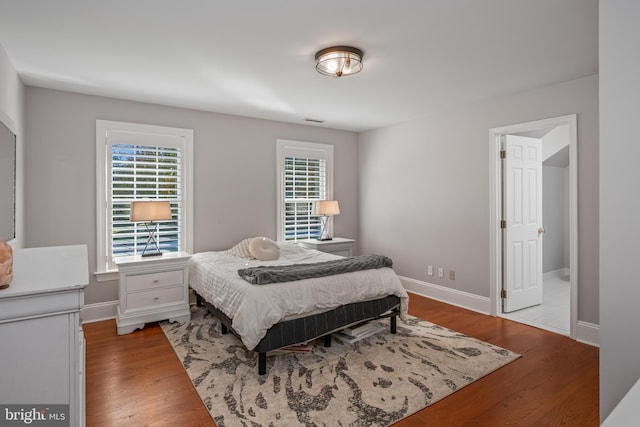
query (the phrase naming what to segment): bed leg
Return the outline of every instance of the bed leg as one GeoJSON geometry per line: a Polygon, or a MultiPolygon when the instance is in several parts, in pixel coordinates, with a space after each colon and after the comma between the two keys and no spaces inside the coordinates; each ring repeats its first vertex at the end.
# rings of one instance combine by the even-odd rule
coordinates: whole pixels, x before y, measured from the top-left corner
{"type": "Polygon", "coordinates": [[[221,321],[221,332],[223,335],[228,334],[229,331],[228,330],[227,326],[223,323],[221,321]]]}
{"type": "Polygon", "coordinates": [[[196,306],[198,307],[202,307],[203,305],[203,299],[200,295],[196,293],[196,306]]]}
{"type": "Polygon", "coordinates": [[[392,334],[396,334],[397,330],[397,319],[395,314],[390,316],[390,331],[392,334]]]}
{"type": "Polygon", "coordinates": [[[331,334],[328,334],[323,337],[324,339],[324,347],[331,347],[332,342],[332,338],[331,334]]]}
{"type": "Polygon", "coordinates": [[[258,355],[258,375],[262,375],[266,374],[266,353],[264,352],[259,352],[258,355]]]}

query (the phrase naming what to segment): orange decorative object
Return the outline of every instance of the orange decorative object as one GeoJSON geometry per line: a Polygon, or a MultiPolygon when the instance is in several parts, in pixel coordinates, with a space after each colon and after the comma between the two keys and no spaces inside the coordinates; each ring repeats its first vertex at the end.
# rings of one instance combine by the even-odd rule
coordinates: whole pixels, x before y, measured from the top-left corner
{"type": "Polygon", "coordinates": [[[12,247],[6,243],[0,240],[0,289],[4,289],[8,287],[11,282],[13,278],[13,258],[12,247]]]}

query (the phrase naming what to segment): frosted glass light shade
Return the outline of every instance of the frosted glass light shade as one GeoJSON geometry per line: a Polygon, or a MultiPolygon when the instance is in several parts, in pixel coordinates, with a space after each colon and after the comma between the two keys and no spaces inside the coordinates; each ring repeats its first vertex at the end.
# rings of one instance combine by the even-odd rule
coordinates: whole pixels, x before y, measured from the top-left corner
{"type": "Polygon", "coordinates": [[[321,74],[334,77],[338,77],[345,76],[357,73],[361,71],[363,67],[362,61],[363,53],[360,49],[348,46],[335,46],[320,50],[315,54],[316,64],[316,70],[321,74]]]}

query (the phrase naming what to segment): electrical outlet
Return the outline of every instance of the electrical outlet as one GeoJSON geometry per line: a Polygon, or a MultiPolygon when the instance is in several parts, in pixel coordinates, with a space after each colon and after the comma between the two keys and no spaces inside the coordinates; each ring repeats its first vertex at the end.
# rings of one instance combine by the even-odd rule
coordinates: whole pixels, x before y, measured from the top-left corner
{"type": "Polygon", "coordinates": [[[438,277],[440,278],[444,278],[444,268],[440,268],[442,267],[438,268],[438,277]]]}
{"type": "Polygon", "coordinates": [[[433,276],[434,272],[433,271],[433,266],[429,265],[427,268],[427,273],[429,276],[433,276]]]}
{"type": "Polygon", "coordinates": [[[449,270],[449,279],[451,280],[455,280],[455,270],[449,270]]]}

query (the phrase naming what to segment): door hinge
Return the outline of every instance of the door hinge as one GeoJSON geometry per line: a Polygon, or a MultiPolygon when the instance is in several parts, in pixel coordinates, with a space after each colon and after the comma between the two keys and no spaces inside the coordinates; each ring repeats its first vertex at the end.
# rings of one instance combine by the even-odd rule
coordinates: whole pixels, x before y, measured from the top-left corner
{"type": "Polygon", "coordinates": [[[500,158],[502,159],[506,159],[506,150],[500,150],[500,158]]]}
{"type": "Polygon", "coordinates": [[[506,220],[501,220],[500,223],[500,228],[505,229],[507,227],[506,220]]]}
{"type": "Polygon", "coordinates": [[[501,297],[502,299],[506,299],[507,297],[507,291],[504,289],[502,289],[501,292],[501,297]]]}

